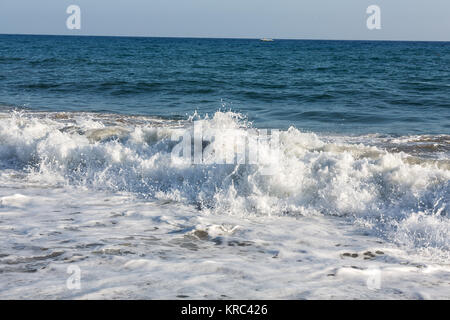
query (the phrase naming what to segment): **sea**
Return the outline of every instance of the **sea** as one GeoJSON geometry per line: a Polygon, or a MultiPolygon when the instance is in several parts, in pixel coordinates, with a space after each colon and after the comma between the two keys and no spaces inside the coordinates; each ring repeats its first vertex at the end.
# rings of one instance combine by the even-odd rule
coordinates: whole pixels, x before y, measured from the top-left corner
{"type": "Polygon", "coordinates": [[[351,41],[230,39],[0,35],[0,299],[437,299],[450,299],[450,42],[351,41]],[[249,161],[249,149],[257,145],[259,161],[249,161]],[[244,157],[238,158],[239,137],[245,137],[244,157]],[[225,153],[225,158],[213,157],[225,153]]]}

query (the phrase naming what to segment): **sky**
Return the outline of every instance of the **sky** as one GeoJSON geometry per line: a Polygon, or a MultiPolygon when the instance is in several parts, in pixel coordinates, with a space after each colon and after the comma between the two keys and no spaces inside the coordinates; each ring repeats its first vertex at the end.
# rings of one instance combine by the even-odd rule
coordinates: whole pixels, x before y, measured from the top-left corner
{"type": "Polygon", "coordinates": [[[265,37],[280,39],[405,40],[450,41],[450,0],[113,0],[0,0],[0,34],[47,34],[80,35],[137,36],[182,37],[255,38],[265,37]],[[66,21],[69,16],[66,12],[68,5],[78,5],[81,10],[81,30],[69,30],[66,26],[66,21]],[[378,5],[381,10],[381,29],[369,30],[365,22],[369,16],[365,10],[371,5],[378,5]]]}

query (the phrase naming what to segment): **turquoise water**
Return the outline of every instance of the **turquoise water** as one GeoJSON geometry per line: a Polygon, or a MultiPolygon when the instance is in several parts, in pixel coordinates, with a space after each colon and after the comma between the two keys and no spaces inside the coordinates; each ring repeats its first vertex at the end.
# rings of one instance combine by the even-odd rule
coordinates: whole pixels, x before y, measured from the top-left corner
{"type": "Polygon", "coordinates": [[[328,133],[359,134],[377,133],[399,135],[424,134],[450,134],[450,43],[442,42],[301,41],[287,40],[264,42],[258,40],[216,39],[32,36],[0,35],[0,103],[5,108],[15,107],[46,111],[88,111],[156,116],[181,120],[196,111],[201,114],[212,114],[219,109],[232,110],[246,115],[256,126],[286,129],[291,125],[303,130],[328,133]]]}

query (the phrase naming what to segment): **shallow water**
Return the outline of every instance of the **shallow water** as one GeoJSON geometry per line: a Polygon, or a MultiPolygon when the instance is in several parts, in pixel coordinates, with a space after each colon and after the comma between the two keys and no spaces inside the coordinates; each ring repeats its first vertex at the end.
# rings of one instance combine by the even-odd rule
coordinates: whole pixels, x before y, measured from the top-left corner
{"type": "MultiPolygon", "coordinates": [[[[0,249],[1,297],[36,298],[289,298],[448,298],[449,252],[449,234],[448,205],[449,199],[448,136],[395,138],[328,136],[305,133],[293,128],[280,133],[279,163],[270,176],[262,173],[263,166],[246,164],[193,164],[185,159],[172,159],[172,132],[191,131],[195,120],[177,121],[103,114],[8,112],[0,116],[1,167],[0,212],[1,245],[0,249]],[[67,290],[67,266],[78,266],[82,273],[81,290],[67,290]],[[431,141],[435,147],[432,155],[423,156],[424,149],[411,147],[431,141]],[[374,274],[382,281],[376,289],[369,287],[374,274]],[[404,144],[410,146],[401,151],[395,150],[404,144]],[[372,145],[363,144],[368,138],[372,145]]],[[[200,120],[204,127],[214,131],[216,138],[211,144],[214,149],[228,148],[230,129],[235,133],[247,130],[248,123],[237,114],[217,112],[214,117],[200,120]]]]}

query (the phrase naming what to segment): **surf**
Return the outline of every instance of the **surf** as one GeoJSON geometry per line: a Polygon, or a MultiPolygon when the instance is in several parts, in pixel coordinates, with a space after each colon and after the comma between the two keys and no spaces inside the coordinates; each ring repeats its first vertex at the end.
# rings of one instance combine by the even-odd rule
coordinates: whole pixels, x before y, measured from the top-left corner
{"type": "MultiPolygon", "coordinates": [[[[24,179],[33,179],[55,187],[73,186],[102,191],[129,192],[142,199],[174,202],[192,206],[204,213],[239,216],[335,216],[350,219],[376,234],[395,242],[418,248],[431,247],[446,251],[450,249],[449,236],[448,204],[450,199],[450,172],[447,163],[448,157],[442,155],[432,160],[419,154],[408,154],[406,147],[395,153],[384,138],[340,136],[323,136],[292,127],[279,133],[279,146],[276,150],[276,165],[268,175],[264,163],[214,162],[195,164],[190,157],[173,157],[173,150],[180,143],[172,138],[194,132],[194,122],[200,121],[204,129],[216,138],[201,147],[218,154],[224,150],[236,151],[234,137],[255,129],[245,116],[239,113],[218,111],[212,115],[201,117],[196,114],[184,120],[167,120],[149,117],[107,114],[26,112],[9,111],[0,115],[0,168],[24,175],[24,179]]],[[[269,141],[258,141],[265,156],[272,154],[274,150],[269,141]]],[[[442,144],[444,149],[448,147],[448,139],[441,136],[430,140],[442,144]]],[[[410,144],[419,138],[396,137],[395,142],[397,146],[404,140],[410,144]]]]}

